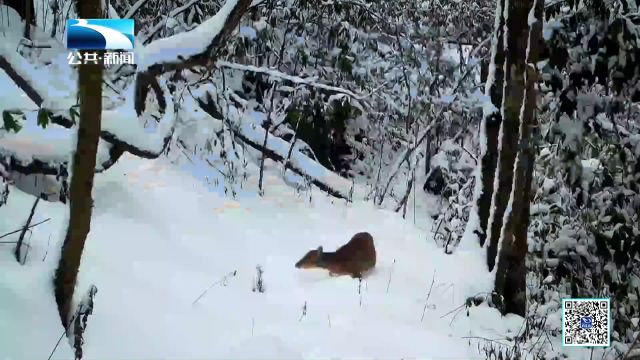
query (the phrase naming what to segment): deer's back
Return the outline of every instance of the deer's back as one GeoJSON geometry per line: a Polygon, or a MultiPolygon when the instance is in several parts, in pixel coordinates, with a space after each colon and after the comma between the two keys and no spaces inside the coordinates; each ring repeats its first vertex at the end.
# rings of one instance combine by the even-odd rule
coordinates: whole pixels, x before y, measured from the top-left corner
{"type": "Polygon", "coordinates": [[[337,249],[334,253],[326,253],[326,264],[328,269],[334,273],[339,274],[361,275],[374,267],[376,263],[376,252],[372,236],[368,233],[358,233],[346,244],[337,249]]]}

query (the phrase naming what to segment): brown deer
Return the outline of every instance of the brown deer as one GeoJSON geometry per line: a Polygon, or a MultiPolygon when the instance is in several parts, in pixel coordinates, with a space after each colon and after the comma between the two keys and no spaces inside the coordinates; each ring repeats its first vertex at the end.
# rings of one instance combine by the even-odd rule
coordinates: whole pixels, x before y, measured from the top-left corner
{"type": "Polygon", "coordinates": [[[319,268],[329,270],[330,276],[349,275],[354,278],[361,278],[369,273],[376,265],[376,252],[372,236],[366,232],[361,232],[354,235],[348,243],[340,247],[334,252],[323,252],[322,246],[310,251],[295,264],[295,268],[305,269],[319,268]]]}

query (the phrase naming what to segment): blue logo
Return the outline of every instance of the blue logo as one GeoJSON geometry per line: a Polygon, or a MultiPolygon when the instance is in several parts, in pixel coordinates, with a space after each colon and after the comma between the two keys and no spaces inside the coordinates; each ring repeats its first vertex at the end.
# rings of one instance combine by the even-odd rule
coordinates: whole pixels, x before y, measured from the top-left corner
{"type": "Polygon", "coordinates": [[[66,24],[67,38],[67,49],[88,50],[130,50],[134,48],[134,19],[69,19],[66,24]]]}
{"type": "Polygon", "coordinates": [[[582,317],[580,321],[580,328],[583,329],[589,329],[593,327],[593,321],[592,317],[588,316],[584,316],[586,317],[582,317]]]}

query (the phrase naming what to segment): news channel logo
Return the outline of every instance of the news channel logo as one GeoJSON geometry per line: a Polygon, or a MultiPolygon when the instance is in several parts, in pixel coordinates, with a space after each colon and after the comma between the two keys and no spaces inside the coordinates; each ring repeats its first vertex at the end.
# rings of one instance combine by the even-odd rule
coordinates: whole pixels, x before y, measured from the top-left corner
{"type": "Polygon", "coordinates": [[[78,50],[132,50],[134,47],[134,19],[69,19],[66,24],[67,38],[67,48],[78,50]]]}

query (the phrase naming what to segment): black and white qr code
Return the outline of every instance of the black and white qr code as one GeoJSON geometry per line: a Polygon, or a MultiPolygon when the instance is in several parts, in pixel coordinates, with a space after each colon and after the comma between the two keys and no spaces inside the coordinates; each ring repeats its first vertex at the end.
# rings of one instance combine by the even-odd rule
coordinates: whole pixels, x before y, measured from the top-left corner
{"type": "Polygon", "coordinates": [[[563,299],[563,346],[610,346],[610,299],[563,299]]]}

